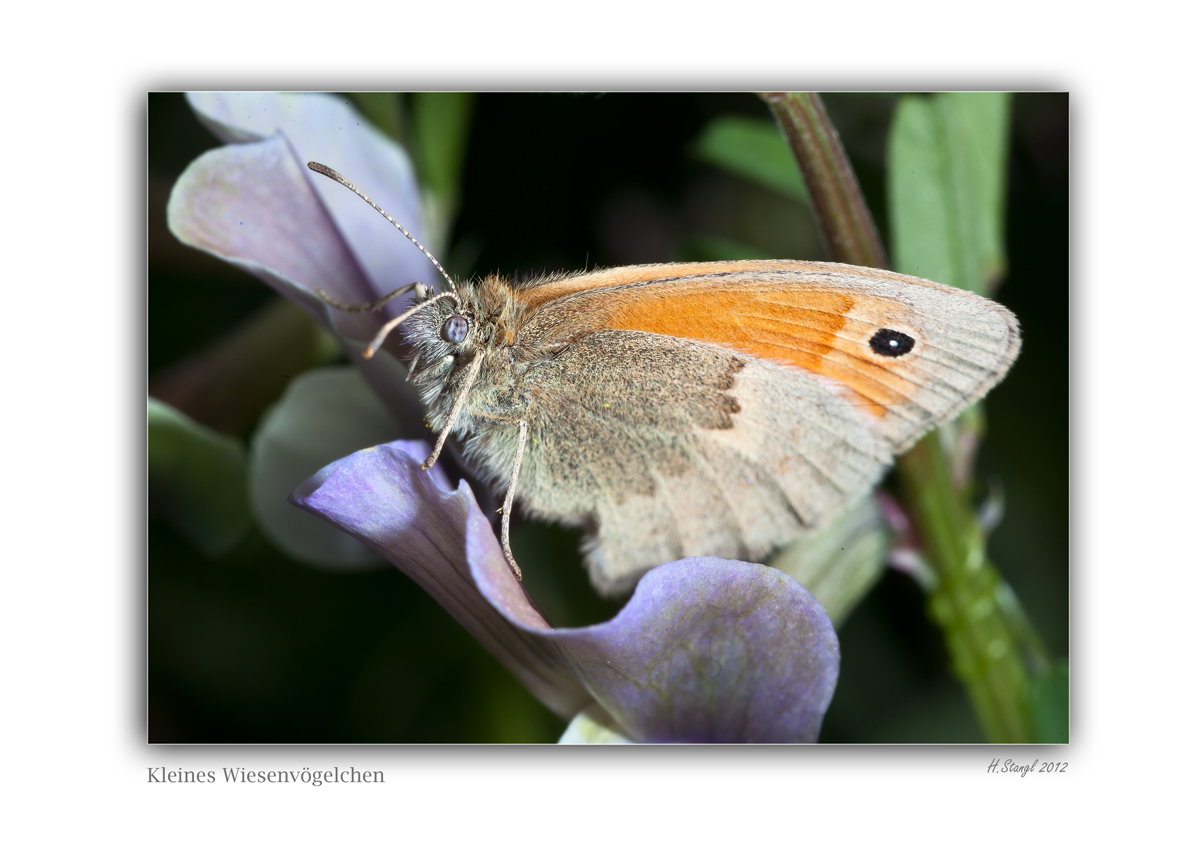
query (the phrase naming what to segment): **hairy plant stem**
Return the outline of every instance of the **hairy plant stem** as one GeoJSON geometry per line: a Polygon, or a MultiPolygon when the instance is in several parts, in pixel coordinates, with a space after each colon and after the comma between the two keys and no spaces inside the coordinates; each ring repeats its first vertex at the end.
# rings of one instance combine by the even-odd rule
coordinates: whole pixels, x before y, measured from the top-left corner
{"type": "MultiPolygon", "coordinates": [[[[986,556],[984,534],[967,500],[966,492],[954,485],[949,462],[936,432],[926,436],[896,463],[907,507],[921,538],[925,555],[938,579],[928,598],[928,614],[941,628],[954,674],[962,681],[985,736],[992,742],[1031,742],[1033,738],[1029,707],[1030,675],[1021,655],[1022,642],[1005,610],[1015,610],[1011,591],[986,556]]],[[[806,182],[815,216],[835,260],[866,267],[887,268],[887,256],[836,131],[817,93],[765,93],[760,96],[768,103],[792,150],[806,182]]]]}
{"type": "Polygon", "coordinates": [[[767,93],[761,95],[770,107],[793,152],[806,184],[818,225],[832,256],[839,262],[876,268],[888,268],[888,260],[876,227],[837,133],[829,119],[819,95],[815,93],[767,93]]]}

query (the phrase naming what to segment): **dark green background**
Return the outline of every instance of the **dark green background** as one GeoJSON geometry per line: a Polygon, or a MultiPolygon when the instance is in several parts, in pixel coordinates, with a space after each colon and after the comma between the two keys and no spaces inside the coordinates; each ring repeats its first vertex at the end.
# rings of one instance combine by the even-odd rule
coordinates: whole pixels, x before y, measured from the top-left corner
{"type": "MultiPolygon", "coordinates": [[[[151,742],[406,742],[554,741],[565,725],[534,700],[439,607],[395,569],[353,576],[321,572],[288,560],[255,531],[225,556],[208,559],[153,515],[148,525],[148,737],[151,742]]],[[[712,235],[753,245],[762,256],[825,259],[808,211],[791,201],[716,170],[694,157],[694,141],[708,121],[725,113],[770,117],[753,95],[611,95],[481,95],[476,100],[457,222],[445,260],[456,275],[493,271],[524,276],[561,269],[698,258],[712,235]]],[[[1068,653],[1068,439],[1069,381],[1068,99],[1065,95],[1024,94],[1014,97],[1007,221],[1009,275],[996,296],[1020,318],[1026,342],[1012,373],[986,400],[989,432],[979,459],[979,480],[1003,485],[1007,514],[988,547],[1055,657],[1068,653]]],[[[843,663],[837,691],[822,732],[822,741],[975,741],[981,736],[962,690],[949,675],[940,636],[925,618],[923,595],[908,578],[889,572],[840,629],[843,663]]],[[[153,94],[148,100],[148,367],[152,386],[162,370],[217,341],[275,295],[258,281],[177,243],[165,228],[165,201],[172,182],[196,155],[219,143],[197,122],[181,95],[153,94]]],[[[573,532],[525,524],[514,532],[514,547],[535,597],[557,625],[577,625],[607,617],[617,608],[591,596],[580,571],[573,532]]],[[[824,96],[886,242],[884,149],[893,96],[833,94],[824,96]]]]}

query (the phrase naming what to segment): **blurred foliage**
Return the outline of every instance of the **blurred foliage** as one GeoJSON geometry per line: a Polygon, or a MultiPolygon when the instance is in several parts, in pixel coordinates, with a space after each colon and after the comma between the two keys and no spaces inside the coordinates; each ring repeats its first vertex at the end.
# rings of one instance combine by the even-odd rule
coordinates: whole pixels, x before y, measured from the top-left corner
{"type": "Polygon", "coordinates": [[[472,93],[420,93],[412,95],[410,109],[412,128],[410,150],[413,156],[422,191],[432,251],[441,254],[461,201],[461,184],[474,101],[472,93]]]}
{"type": "Polygon", "coordinates": [[[890,191],[893,270],[985,294],[1002,275],[1006,264],[1003,244],[1004,178],[1007,162],[1007,145],[1011,94],[966,92],[924,97],[901,97],[889,139],[890,191]]]}
{"type": "Polygon", "coordinates": [[[247,456],[245,447],[239,439],[218,433],[196,422],[169,405],[151,397],[148,402],[147,475],[150,515],[164,518],[202,552],[215,556],[228,551],[249,531],[252,523],[246,489],[247,456]]]}
{"type": "Polygon", "coordinates": [[[372,124],[394,140],[404,145],[408,145],[408,124],[404,106],[404,95],[392,92],[351,92],[346,95],[353,104],[372,124]]]}
{"type": "MultiPolygon", "coordinates": [[[[149,530],[149,740],[160,742],[554,741],[566,726],[530,696],[446,614],[409,580],[394,570],[346,575],[315,571],[287,559],[252,529],[230,552],[209,557],[167,523],[151,518],[149,530]]],[[[475,96],[460,180],[458,210],[446,241],[455,274],[497,271],[522,278],[555,271],[678,259],[761,257],[825,259],[809,210],[795,199],[714,166],[698,150],[712,122],[771,122],[767,107],[753,95],[483,95],[475,96]]],[[[981,479],[1003,482],[1008,512],[988,546],[1054,656],[1067,657],[1068,331],[1067,96],[1016,95],[1012,101],[1013,126],[1006,185],[1008,274],[996,296],[1020,317],[1026,345],[1011,375],[988,398],[989,429],[978,460],[981,479]]],[[[822,741],[977,741],[980,734],[962,691],[950,676],[940,637],[924,616],[922,591],[908,578],[890,571],[840,627],[843,668],[822,741]]],[[[273,296],[257,279],[176,243],[164,227],[166,193],[182,169],[203,150],[217,145],[176,94],[149,96],[149,367],[151,380],[227,336],[273,296]]],[[[592,595],[579,565],[578,532],[526,522],[514,528],[513,546],[526,571],[531,592],[556,625],[580,625],[608,618],[617,607],[592,595]]],[[[892,227],[885,200],[886,137],[896,98],[876,95],[826,95],[825,100],[885,241],[892,227]]],[[[403,95],[393,104],[398,127],[384,129],[412,139],[417,98],[403,95]]]]}
{"type": "Polygon", "coordinates": [[[704,161],[755,182],[804,204],[808,203],[807,190],[788,145],[775,123],[738,116],[720,116],[707,124],[696,143],[696,155],[704,161]]]}
{"type": "Polygon", "coordinates": [[[1035,739],[1040,743],[1069,743],[1069,667],[1067,663],[1061,662],[1034,682],[1031,701],[1035,739]]]}
{"type": "MultiPolygon", "coordinates": [[[[1031,674],[1049,664],[1039,637],[1021,609],[1018,599],[986,556],[986,535],[972,507],[974,454],[985,429],[981,402],[964,416],[926,437],[897,461],[897,471],[925,558],[935,576],[927,607],[931,619],[941,627],[953,672],[962,681],[987,741],[995,743],[1024,743],[1035,739],[1030,711],[1031,674]]],[[[1011,95],[989,92],[902,96],[888,136],[888,194],[892,215],[893,254],[898,269],[981,294],[989,294],[1004,264],[1001,228],[1006,197],[1003,192],[1011,95]]]]}
{"type": "Polygon", "coordinates": [[[883,573],[891,535],[875,499],[869,496],[849,508],[832,523],[818,530],[804,532],[771,557],[768,565],[784,572],[802,584],[823,606],[835,628],[840,627],[846,617],[877,582],[883,573]]]}
{"type": "Polygon", "coordinates": [[[459,195],[473,109],[474,96],[468,93],[419,93],[413,95],[411,111],[413,127],[411,151],[414,157],[420,182],[424,190],[439,196],[456,200],[459,195]]]}

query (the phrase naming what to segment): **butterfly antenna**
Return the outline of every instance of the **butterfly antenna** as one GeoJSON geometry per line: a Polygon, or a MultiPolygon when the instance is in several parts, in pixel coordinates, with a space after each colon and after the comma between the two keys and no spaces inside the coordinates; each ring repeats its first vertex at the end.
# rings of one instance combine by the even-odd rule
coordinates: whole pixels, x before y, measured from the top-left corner
{"type": "Polygon", "coordinates": [[[383,216],[418,248],[435,266],[447,282],[451,290],[456,290],[455,283],[435,257],[408,231],[358,188],[335,170],[317,162],[307,162],[308,167],[315,172],[322,174],[351,190],[370,205],[383,216]]]}

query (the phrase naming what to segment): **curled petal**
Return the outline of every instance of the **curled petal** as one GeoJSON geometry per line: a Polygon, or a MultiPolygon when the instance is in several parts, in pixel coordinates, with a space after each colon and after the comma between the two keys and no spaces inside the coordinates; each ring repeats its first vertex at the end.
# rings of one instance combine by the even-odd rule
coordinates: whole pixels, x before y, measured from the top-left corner
{"type": "Polygon", "coordinates": [[[373,289],[335,223],[310,186],[304,168],[283,138],[275,137],[264,141],[210,150],[191,163],[175,184],[168,203],[168,226],[181,241],[255,274],[326,325],[354,338],[368,338],[379,323],[378,317],[331,312],[312,292],[320,288],[338,300],[364,303],[374,297],[373,289]]]}
{"type": "Polygon", "coordinates": [[[610,622],[579,629],[552,629],[509,570],[490,526],[464,485],[451,495],[436,487],[400,443],[361,452],[334,464],[297,490],[292,500],[353,533],[423,585],[539,697],[562,716],[572,716],[594,700],[635,741],[742,742],[815,741],[836,683],[840,654],[835,633],[821,605],[794,580],[771,568],[713,558],[692,558],[659,567],[644,576],[626,607],[610,622]]]}
{"type": "MultiPolygon", "coordinates": [[[[633,739],[644,742],[815,742],[835,687],[840,658],[836,635],[822,607],[803,587],[779,571],[758,565],[706,557],[687,559],[658,567],[644,576],[626,607],[610,622],[580,629],[547,630],[528,625],[564,651],[578,677],[595,699],[633,739]]],[[[485,563],[472,560],[477,580],[489,572],[498,584],[508,582],[489,557],[485,563]]],[[[490,597],[491,583],[480,582],[482,588],[490,597]]]]}
{"type": "Polygon", "coordinates": [[[338,336],[343,347],[406,430],[415,434],[423,430],[419,402],[404,378],[407,369],[386,349],[367,362],[359,355],[386,319],[375,313],[353,314],[333,309],[313,295],[317,288],[344,302],[363,302],[375,297],[374,290],[309,181],[308,173],[284,138],[276,137],[262,141],[209,150],[190,165],[174,186],[168,205],[168,224],[179,240],[249,271],[301,307],[338,336]]]}
{"type": "MultiPolygon", "coordinates": [[[[403,148],[375,127],[340,96],[316,93],[209,92],[188,94],[188,101],[200,119],[225,142],[243,143],[281,135],[287,139],[302,164],[315,160],[336,169],[367,193],[418,239],[424,241],[425,229],[420,195],[411,161],[403,148]]],[[[436,286],[441,278],[425,257],[377,213],[342,186],[304,169],[305,175],[337,225],[363,269],[374,294],[358,300],[367,301],[417,280],[436,286]]]]}
{"type": "Polygon", "coordinates": [[[278,548],[296,560],[322,568],[352,570],[385,565],[382,559],[374,552],[339,529],[291,506],[287,500],[295,485],[337,459],[362,448],[393,440],[400,434],[398,424],[358,371],[348,365],[311,370],[292,379],[280,401],[265,413],[251,443],[248,488],[252,507],[260,529],[278,548]]]}
{"type": "Polygon", "coordinates": [[[533,695],[566,720],[592,701],[570,670],[560,650],[515,625],[481,595],[472,578],[466,555],[470,534],[484,533],[495,544],[494,536],[465,482],[454,491],[438,466],[427,472],[419,466],[430,450],[426,443],[400,441],[356,453],[328,466],[298,487],[291,497],[292,503],[324,518],[363,541],[418,583],[528,688],[533,695]],[[479,519],[468,527],[468,517],[479,519]]]}

